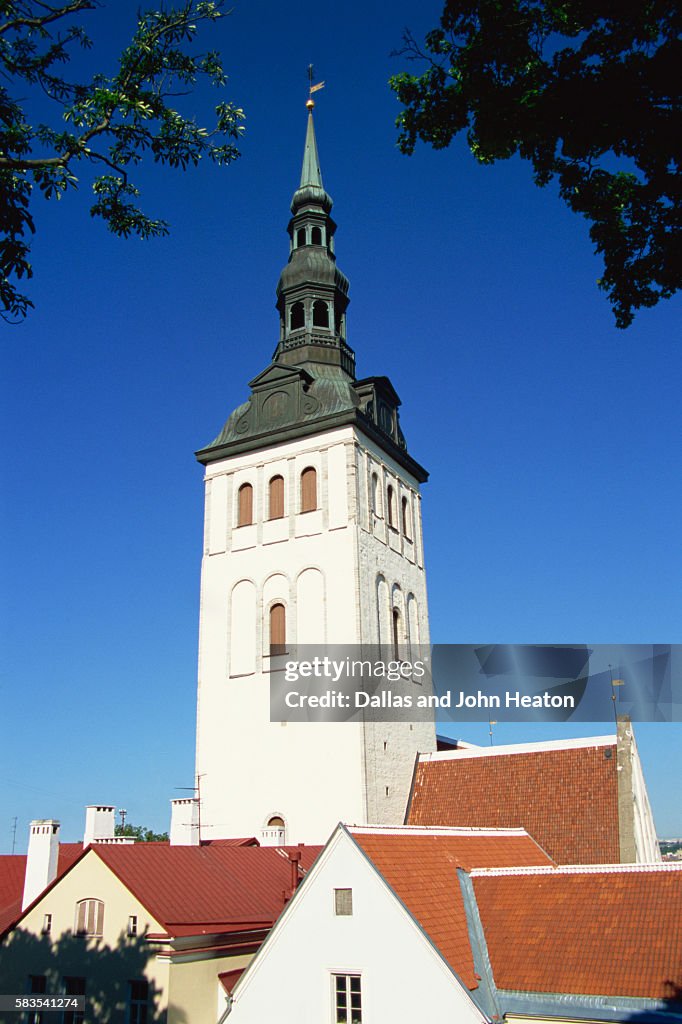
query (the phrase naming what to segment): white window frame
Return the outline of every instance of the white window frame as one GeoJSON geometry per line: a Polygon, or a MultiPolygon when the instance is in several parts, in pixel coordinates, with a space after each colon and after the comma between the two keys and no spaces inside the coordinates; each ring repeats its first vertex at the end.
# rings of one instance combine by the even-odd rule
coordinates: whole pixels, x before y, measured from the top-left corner
{"type": "Polygon", "coordinates": [[[332,971],[331,976],[331,994],[332,1024],[363,1024],[362,1005],[362,974],[358,971],[332,971]],[[338,979],[344,979],[345,1008],[340,1006],[338,997],[341,993],[338,984],[338,979]],[[352,994],[357,994],[359,998],[354,1015],[351,999],[352,994]],[[351,980],[358,980],[357,992],[351,993],[351,980]]]}

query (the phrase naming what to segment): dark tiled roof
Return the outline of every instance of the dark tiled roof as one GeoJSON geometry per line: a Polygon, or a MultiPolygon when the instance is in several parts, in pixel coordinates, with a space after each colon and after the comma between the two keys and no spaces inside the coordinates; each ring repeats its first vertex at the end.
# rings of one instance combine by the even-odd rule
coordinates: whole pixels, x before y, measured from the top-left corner
{"type": "Polygon", "coordinates": [[[561,868],[548,871],[480,874],[471,874],[488,949],[497,988],[532,992],[635,997],[666,1000],[682,994],[682,868],[670,865],[624,866],[603,868],[561,868]]]}
{"type": "Polygon", "coordinates": [[[418,762],[407,822],[413,825],[468,826],[497,828],[524,827],[556,862],[565,864],[616,863],[620,861],[616,743],[612,744],[555,747],[539,744],[537,748],[505,753],[502,748],[492,748],[494,752],[455,751],[429,760],[427,755],[418,762]]]}

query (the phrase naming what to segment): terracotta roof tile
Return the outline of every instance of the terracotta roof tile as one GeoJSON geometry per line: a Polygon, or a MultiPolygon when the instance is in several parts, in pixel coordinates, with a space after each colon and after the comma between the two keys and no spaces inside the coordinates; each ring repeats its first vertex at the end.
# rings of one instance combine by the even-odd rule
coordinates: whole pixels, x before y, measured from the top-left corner
{"type": "Polygon", "coordinates": [[[528,835],[493,836],[489,835],[412,834],[361,831],[350,829],[352,835],[466,986],[472,990],[477,986],[462,896],[457,874],[457,867],[523,865],[540,865],[549,863],[549,859],[528,835]]]}
{"type": "Polygon", "coordinates": [[[495,756],[472,756],[456,752],[431,760],[424,758],[418,762],[407,820],[410,825],[434,825],[525,828],[558,864],[616,863],[620,860],[618,809],[616,740],[612,745],[584,746],[530,750],[506,754],[496,747],[495,756]]]}
{"type": "Polygon", "coordinates": [[[624,865],[618,868],[592,869],[568,868],[536,873],[471,874],[497,988],[510,990],[667,999],[682,990],[682,869],[671,865],[641,866],[624,865]]]}

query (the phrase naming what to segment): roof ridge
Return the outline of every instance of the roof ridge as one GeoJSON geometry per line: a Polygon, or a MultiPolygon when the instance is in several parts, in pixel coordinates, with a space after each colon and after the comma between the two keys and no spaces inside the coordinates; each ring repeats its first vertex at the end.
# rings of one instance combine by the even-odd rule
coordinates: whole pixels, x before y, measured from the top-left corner
{"type": "Polygon", "coordinates": [[[490,837],[523,836],[530,835],[524,827],[503,827],[453,826],[402,825],[398,826],[364,826],[348,825],[348,831],[353,835],[390,835],[413,836],[442,836],[463,837],[467,836],[490,837]]]}
{"type": "Polygon", "coordinates": [[[655,862],[651,863],[601,864],[571,865],[551,865],[490,868],[478,868],[472,869],[468,872],[471,877],[533,875],[547,875],[602,874],[606,873],[617,874],[682,871],[682,862],[655,862]]]}
{"type": "Polygon", "coordinates": [[[576,749],[588,747],[615,746],[617,742],[616,734],[599,736],[537,741],[488,747],[476,747],[458,748],[454,750],[420,753],[418,763],[423,764],[441,761],[455,761],[469,758],[502,756],[516,754],[542,752],[557,750],[576,749]]]}

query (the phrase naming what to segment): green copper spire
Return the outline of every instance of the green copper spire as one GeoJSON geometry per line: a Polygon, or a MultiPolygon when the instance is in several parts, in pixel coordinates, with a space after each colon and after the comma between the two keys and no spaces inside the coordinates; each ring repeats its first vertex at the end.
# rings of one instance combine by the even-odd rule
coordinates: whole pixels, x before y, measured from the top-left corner
{"type": "Polygon", "coordinates": [[[323,188],[322,178],[319,163],[312,110],[309,111],[301,177],[300,184],[300,188],[307,186],[312,186],[323,188]]]}
{"type": "Polygon", "coordinates": [[[280,338],[274,357],[276,362],[291,366],[336,368],[346,380],[355,376],[354,354],[346,342],[346,309],[348,305],[348,280],[337,266],[334,250],[334,236],[336,225],[331,216],[332,200],[323,187],[312,113],[314,102],[310,98],[307,105],[309,110],[300,184],[293,196],[291,207],[292,216],[287,228],[290,240],[289,259],[281,274],[277,288],[277,306],[280,316],[280,338]]]}

